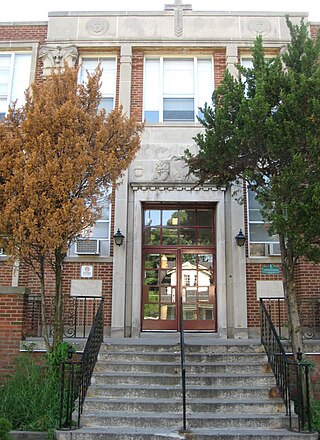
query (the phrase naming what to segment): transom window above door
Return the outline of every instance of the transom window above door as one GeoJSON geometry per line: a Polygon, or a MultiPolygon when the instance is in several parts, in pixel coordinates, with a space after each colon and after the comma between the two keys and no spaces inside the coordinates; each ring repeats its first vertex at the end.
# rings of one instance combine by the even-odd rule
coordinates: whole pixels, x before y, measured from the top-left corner
{"type": "Polygon", "coordinates": [[[149,246],[214,246],[214,236],[213,232],[214,220],[213,209],[209,208],[190,208],[172,209],[168,208],[156,209],[151,209],[147,208],[144,212],[144,245],[149,246]]]}
{"type": "Polygon", "coordinates": [[[148,122],[197,122],[197,116],[202,116],[199,108],[204,106],[205,102],[211,102],[211,98],[214,86],[213,77],[213,62],[211,57],[177,58],[149,57],[145,59],[144,82],[144,119],[148,122]]]}

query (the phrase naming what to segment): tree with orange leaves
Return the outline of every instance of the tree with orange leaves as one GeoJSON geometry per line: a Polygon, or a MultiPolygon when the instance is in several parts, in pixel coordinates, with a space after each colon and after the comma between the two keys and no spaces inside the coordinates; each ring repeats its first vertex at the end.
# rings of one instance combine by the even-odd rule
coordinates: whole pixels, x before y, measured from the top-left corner
{"type": "Polygon", "coordinates": [[[63,298],[61,285],[63,262],[71,243],[86,229],[92,226],[99,217],[99,201],[129,166],[140,146],[140,134],[144,127],[133,118],[125,116],[121,107],[115,109],[108,114],[99,108],[100,96],[101,69],[88,76],[87,83],[77,83],[78,69],[65,67],[62,71],[53,72],[44,82],[32,85],[26,93],[26,104],[19,109],[14,105],[10,108],[7,116],[0,124],[0,245],[5,247],[7,254],[32,268],[39,278],[41,287],[42,322],[45,322],[45,267],[50,264],[55,274],[55,308],[53,345],[50,346],[48,334],[44,334],[47,348],[54,350],[63,337],[63,298]]]}

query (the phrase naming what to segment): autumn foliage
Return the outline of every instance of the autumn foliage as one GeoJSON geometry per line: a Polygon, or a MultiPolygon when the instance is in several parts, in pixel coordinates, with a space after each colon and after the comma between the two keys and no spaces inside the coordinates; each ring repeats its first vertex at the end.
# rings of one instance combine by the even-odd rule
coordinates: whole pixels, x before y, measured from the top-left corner
{"type": "Polygon", "coordinates": [[[100,87],[101,72],[99,67],[94,75],[89,75],[86,83],[78,84],[78,70],[66,67],[63,71],[53,72],[43,83],[33,84],[26,93],[26,103],[21,109],[13,105],[7,116],[0,124],[0,247],[4,246],[7,254],[31,266],[37,273],[41,282],[44,296],[44,266],[50,263],[56,275],[56,293],[57,307],[62,307],[61,278],[63,260],[67,253],[68,247],[86,228],[90,227],[99,216],[99,201],[106,195],[106,190],[116,182],[133,159],[140,146],[140,136],[143,126],[124,114],[121,107],[115,109],[107,115],[99,106],[101,100],[100,87]]]}

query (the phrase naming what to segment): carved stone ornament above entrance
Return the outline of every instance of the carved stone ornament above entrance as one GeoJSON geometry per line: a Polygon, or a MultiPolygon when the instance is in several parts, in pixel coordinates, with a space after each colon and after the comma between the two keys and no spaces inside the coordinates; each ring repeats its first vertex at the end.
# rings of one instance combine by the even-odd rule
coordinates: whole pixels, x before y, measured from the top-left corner
{"type": "Polygon", "coordinates": [[[63,68],[66,63],[70,67],[74,67],[78,58],[78,49],[74,46],[42,46],[39,51],[39,57],[43,62],[43,76],[47,76],[51,74],[52,68],[56,69],[63,68]]]}
{"type": "Polygon", "coordinates": [[[175,156],[168,160],[164,160],[160,161],[156,164],[153,176],[153,181],[164,182],[177,182],[194,181],[193,176],[189,174],[189,169],[184,160],[181,157],[175,156]]]}

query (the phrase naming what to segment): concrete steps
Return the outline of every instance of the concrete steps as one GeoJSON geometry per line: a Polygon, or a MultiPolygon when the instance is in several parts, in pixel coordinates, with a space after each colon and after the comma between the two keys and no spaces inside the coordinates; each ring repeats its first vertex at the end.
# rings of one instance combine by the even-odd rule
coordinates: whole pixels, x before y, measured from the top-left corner
{"type": "Polygon", "coordinates": [[[87,394],[82,419],[82,429],[70,432],[59,432],[57,436],[58,440],[77,440],[112,439],[116,440],[173,439],[205,440],[209,439],[238,440],[316,440],[318,435],[293,433],[287,430],[289,421],[285,413],[284,405],[276,390],[274,378],[267,365],[265,355],[258,342],[212,340],[208,343],[201,344],[187,343],[186,347],[187,383],[186,387],[187,421],[188,433],[182,433],[182,399],[180,369],[180,347],[175,343],[162,343],[154,337],[153,339],[125,340],[113,345],[112,341],[102,345],[91,386],[87,394]]]}

